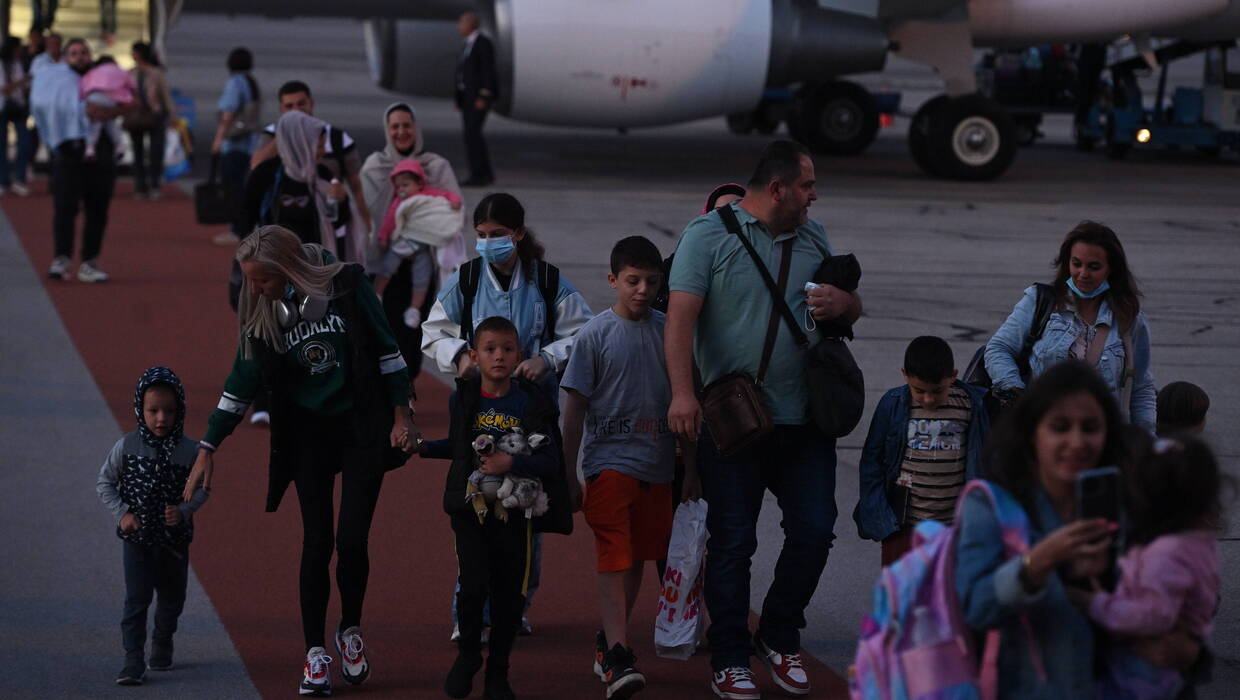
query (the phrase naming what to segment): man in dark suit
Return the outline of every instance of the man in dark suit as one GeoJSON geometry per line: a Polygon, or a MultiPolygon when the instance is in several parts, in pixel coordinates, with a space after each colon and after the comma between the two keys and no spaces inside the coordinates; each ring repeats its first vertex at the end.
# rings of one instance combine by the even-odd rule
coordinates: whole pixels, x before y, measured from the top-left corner
{"type": "Polygon", "coordinates": [[[462,185],[468,187],[484,187],[495,181],[482,131],[483,124],[491,107],[498,96],[498,85],[493,44],[489,38],[480,33],[477,13],[465,12],[459,17],[458,30],[465,39],[463,50],[457,65],[455,97],[457,106],[462,113],[464,137],[471,175],[462,185]]]}

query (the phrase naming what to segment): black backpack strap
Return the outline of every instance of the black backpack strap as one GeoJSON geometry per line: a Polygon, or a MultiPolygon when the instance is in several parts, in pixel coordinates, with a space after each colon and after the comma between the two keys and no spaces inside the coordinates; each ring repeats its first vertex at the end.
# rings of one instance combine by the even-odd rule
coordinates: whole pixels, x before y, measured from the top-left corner
{"type": "Polygon", "coordinates": [[[482,267],[482,258],[475,258],[465,263],[460,269],[458,288],[462,297],[462,308],[460,322],[460,337],[468,343],[472,343],[472,339],[474,326],[472,316],[472,307],[478,290],[482,267]]]}
{"type": "Polygon", "coordinates": [[[1022,349],[1022,354],[1026,355],[1031,352],[1032,347],[1043,334],[1054,306],[1055,296],[1053,286],[1043,283],[1035,283],[1036,297],[1035,312],[1022,349]]]}
{"type": "Polygon", "coordinates": [[[539,288],[546,310],[546,318],[543,337],[545,341],[544,346],[555,341],[556,315],[556,300],[559,288],[560,271],[556,266],[541,260],[535,260],[539,288]]]}
{"type": "Polygon", "coordinates": [[[346,155],[344,151],[344,132],[337,128],[333,127],[329,127],[333,158],[337,161],[342,179],[347,180],[348,176],[345,160],[346,155]]]}
{"type": "MultiPolygon", "coordinates": [[[[809,345],[809,341],[799,325],[775,281],[752,245],[743,234],[738,220],[732,208],[730,204],[716,210],[728,231],[739,239],[758,269],[772,297],[775,309],[780,313],[791,332],[798,346],[806,349],[809,345]]],[[[791,248],[785,248],[785,255],[791,255],[791,248]]]]}

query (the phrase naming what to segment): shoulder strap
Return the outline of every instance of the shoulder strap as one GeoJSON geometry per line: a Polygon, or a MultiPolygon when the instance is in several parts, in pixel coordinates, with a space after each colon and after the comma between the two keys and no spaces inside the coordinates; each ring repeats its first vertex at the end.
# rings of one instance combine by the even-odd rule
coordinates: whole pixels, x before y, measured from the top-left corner
{"type": "Polygon", "coordinates": [[[1033,343],[1042,336],[1054,306],[1055,294],[1052,286],[1044,283],[1035,283],[1036,297],[1035,312],[1026,343],[1026,347],[1031,347],[1033,343]]]}
{"type": "MultiPolygon", "coordinates": [[[[773,312],[779,312],[791,332],[798,346],[808,348],[809,342],[796,320],[784,297],[784,289],[787,281],[785,277],[781,286],[777,286],[766,267],[749,241],[743,234],[738,220],[730,205],[716,209],[729,232],[738,238],[755,264],[773,298],[773,312]]],[[[796,239],[789,239],[785,243],[783,260],[789,265],[791,261],[791,243],[796,239]]]]}
{"type": "Polygon", "coordinates": [[[482,267],[482,258],[473,258],[461,266],[458,282],[458,288],[462,296],[462,307],[460,323],[461,333],[460,337],[468,342],[472,341],[474,324],[472,322],[472,306],[478,290],[482,267]]]}
{"type": "Polygon", "coordinates": [[[339,128],[330,127],[330,135],[332,147],[332,154],[334,158],[338,163],[341,178],[344,179],[348,177],[348,172],[345,164],[344,141],[344,134],[339,128]]]}
{"type": "Polygon", "coordinates": [[[555,341],[556,313],[556,299],[558,295],[560,271],[556,266],[541,260],[535,260],[539,286],[546,310],[546,320],[544,332],[544,337],[547,344],[555,341]]]}

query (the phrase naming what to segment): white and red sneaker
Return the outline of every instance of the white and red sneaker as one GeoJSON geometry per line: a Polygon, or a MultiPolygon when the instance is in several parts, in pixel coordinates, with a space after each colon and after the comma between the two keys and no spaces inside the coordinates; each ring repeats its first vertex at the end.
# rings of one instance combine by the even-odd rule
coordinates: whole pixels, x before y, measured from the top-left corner
{"type": "Polygon", "coordinates": [[[773,682],[789,694],[800,696],[810,694],[811,687],[799,653],[783,654],[770,649],[760,637],[755,637],[755,648],[758,654],[764,661],[770,670],[773,682]]]}
{"type": "Polygon", "coordinates": [[[734,666],[715,673],[711,683],[711,688],[718,697],[728,700],[760,700],[761,695],[753,680],[752,671],[746,666],[734,666]]]}
{"type": "Polygon", "coordinates": [[[340,655],[342,676],[351,685],[361,685],[369,676],[369,667],[364,651],[362,638],[358,627],[354,626],[341,631],[337,631],[335,638],[336,647],[340,655]]]}
{"type": "Polygon", "coordinates": [[[307,653],[303,673],[303,679],[299,687],[299,694],[303,696],[310,696],[321,697],[330,696],[332,691],[330,677],[329,665],[332,660],[326,653],[324,647],[312,647],[307,653]]]}

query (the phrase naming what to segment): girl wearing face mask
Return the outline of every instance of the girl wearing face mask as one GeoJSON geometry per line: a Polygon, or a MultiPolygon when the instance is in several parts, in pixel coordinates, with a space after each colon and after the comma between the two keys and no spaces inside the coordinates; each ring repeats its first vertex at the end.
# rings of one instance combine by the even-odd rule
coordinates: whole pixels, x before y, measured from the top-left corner
{"type": "MultiPolygon", "coordinates": [[[[566,367],[575,334],[593,315],[582,294],[543,258],[544,250],[524,223],[524,209],[516,198],[506,193],[492,193],[479,202],[473,213],[477,258],[466,263],[446,282],[422,327],[422,352],[442,370],[462,377],[478,372],[470,357],[468,336],[462,329],[465,302],[462,275],[473,275],[477,282],[470,313],[473,326],[492,316],[500,316],[512,321],[518,331],[522,359],[514,373],[539,385],[558,403],[558,378],[566,367]],[[552,270],[559,277],[551,311],[541,283],[552,270]]],[[[527,613],[540,578],[541,533],[534,534],[532,562],[525,603],[527,613]]],[[[527,616],[522,615],[521,634],[530,634],[531,628],[527,616]]],[[[454,625],[451,640],[456,641],[460,633],[454,625]]],[[[455,597],[451,616],[456,620],[455,597]]]]}
{"type": "Polygon", "coordinates": [[[1151,346],[1146,316],[1141,310],[1141,293],[1129,269],[1124,249],[1114,231],[1101,224],[1085,220],[1076,226],[1066,237],[1053,264],[1057,272],[1052,285],[1053,303],[1044,330],[1033,329],[1038,294],[1035,286],[1030,287],[986,346],[985,363],[996,394],[1018,394],[1026,387],[1021,368],[1024,342],[1032,329],[1036,339],[1027,355],[1029,380],[1068,358],[1083,361],[1097,370],[1117,400],[1125,420],[1153,432],[1155,425],[1156,393],[1151,372],[1151,346]]]}
{"type": "Polygon", "coordinates": [[[461,327],[464,305],[461,275],[473,265],[480,265],[477,290],[472,299],[471,320],[475,324],[491,316],[505,317],[516,325],[520,337],[523,360],[517,367],[516,374],[545,387],[555,396],[558,374],[562,373],[568,359],[573,337],[592,314],[582,295],[561,274],[550,310],[539,281],[546,279],[544,268],[552,268],[543,258],[544,250],[524,224],[524,210],[516,198],[507,193],[494,193],[484,198],[475,209],[473,218],[479,263],[468,263],[449,279],[423,325],[422,351],[443,371],[462,376],[477,370],[469,358],[467,338],[461,327]],[[550,321],[553,313],[554,330],[550,321]]]}

